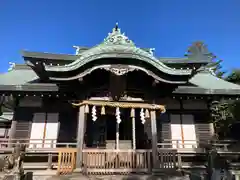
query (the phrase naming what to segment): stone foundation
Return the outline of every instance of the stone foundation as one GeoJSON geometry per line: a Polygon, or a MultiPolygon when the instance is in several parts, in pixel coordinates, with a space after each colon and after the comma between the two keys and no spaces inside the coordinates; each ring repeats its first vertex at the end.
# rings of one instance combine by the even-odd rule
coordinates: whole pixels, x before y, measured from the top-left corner
{"type": "Polygon", "coordinates": [[[171,176],[161,176],[143,175],[101,175],[93,175],[85,176],[80,174],[76,175],[78,174],[74,175],[68,176],[50,176],[52,177],[46,176],[47,177],[41,176],[34,176],[33,180],[189,180],[191,179],[187,176],[179,177],[175,176],[169,177],[171,176]]]}
{"type": "MultiPolygon", "coordinates": [[[[72,175],[66,175],[58,176],[56,175],[56,171],[50,170],[52,171],[49,170],[45,171],[34,171],[33,176],[33,180],[190,180],[189,176],[179,176],[157,175],[156,176],[152,175],[139,174],[137,175],[133,174],[127,175],[83,175],[80,173],[75,173],[72,175]]],[[[13,176],[9,177],[3,174],[0,175],[0,180],[17,180],[13,176]]]]}

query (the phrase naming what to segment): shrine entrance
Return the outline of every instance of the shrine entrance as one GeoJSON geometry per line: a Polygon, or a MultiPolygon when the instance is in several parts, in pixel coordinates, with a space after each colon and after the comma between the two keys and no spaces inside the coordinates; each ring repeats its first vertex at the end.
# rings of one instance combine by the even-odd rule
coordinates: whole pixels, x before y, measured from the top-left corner
{"type": "MultiPolygon", "coordinates": [[[[149,143],[149,139],[144,131],[144,125],[141,121],[139,115],[135,117],[135,136],[133,136],[133,124],[132,119],[130,116],[131,110],[126,108],[122,110],[120,116],[122,121],[118,124],[114,110],[114,108],[106,108],[104,114],[98,116],[96,121],[94,121],[91,114],[88,114],[86,120],[85,136],[84,139],[85,148],[91,148],[112,149],[116,149],[117,136],[119,136],[119,149],[133,149],[133,142],[136,141],[136,149],[147,149],[152,146],[149,143]],[[135,140],[132,139],[135,137],[135,140]]],[[[135,109],[136,112],[140,113],[140,109],[135,109]]]]}
{"type": "Polygon", "coordinates": [[[75,103],[71,103],[75,106],[79,106],[79,119],[77,143],[77,156],[76,167],[86,171],[86,173],[101,173],[105,174],[112,173],[150,172],[153,164],[155,166],[157,157],[157,142],[156,111],[165,112],[164,106],[158,105],[133,102],[123,102],[88,100],[77,104],[75,103]],[[149,135],[145,135],[147,128],[150,133],[151,142],[149,140],[149,135]],[[151,127],[145,125],[150,123],[151,127]]]}

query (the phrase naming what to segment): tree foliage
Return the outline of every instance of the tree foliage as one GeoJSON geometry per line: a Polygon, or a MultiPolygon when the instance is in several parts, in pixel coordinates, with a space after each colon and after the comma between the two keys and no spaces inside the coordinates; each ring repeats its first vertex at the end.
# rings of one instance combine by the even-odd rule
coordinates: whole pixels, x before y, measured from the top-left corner
{"type": "Polygon", "coordinates": [[[222,139],[228,136],[229,134],[231,125],[233,124],[235,120],[234,116],[232,112],[233,106],[234,108],[234,103],[230,103],[229,101],[225,101],[221,100],[223,101],[216,101],[212,102],[211,109],[210,107],[211,112],[212,120],[214,126],[215,132],[215,137],[218,139],[222,139]]]}
{"type": "MultiPolygon", "coordinates": [[[[211,106],[210,110],[211,110],[212,121],[215,129],[216,135],[219,139],[223,139],[224,138],[229,137],[230,131],[231,131],[231,127],[234,123],[239,122],[240,122],[240,100],[221,100],[219,101],[214,101],[211,106]]],[[[235,69],[237,70],[234,70],[224,78],[225,80],[236,84],[240,84],[240,69],[235,69]]],[[[216,65],[214,70],[216,75],[219,77],[223,78],[223,76],[226,72],[220,70],[222,69],[221,62],[223,61],[217,61],[211,65],[216,65]]]]}
{"type": "MultiPolygon", "coordinates": [[[[223,139],[224,137],[228,137],[229,134],[231,130],[230,126],[231,127],[236,121],[240,121],[240,101],[238,100],[222,100],[218,101],[213,101],[210,109],[211,111],[212,120],[215,129],[216,135],[219,139],[223,139]]],[[[232,72],[225,77],[223,76],[226,75],[226,72],[222,70],[222,60],[216,60],[216,57],[214,62],[210,63],[210,66],[216,75],[216,76],[220,78],[224,78],[225,80],[236,84],[240,84],[240,69],[233,70],[232,72]]]]}
{"type": "MultiPolygon", "coordinates": [[[[235,120],[235,121],[240,122],[240,100],[235,100],[232,104],[232,106],[231,111],[235,120]]],[[[240,69],[236,69],[232,71],[226,78],[227,81],[237,84],[240,84],[240,69]]]]}
{"type": "Polygon", "coordinates": [[[240,84],[240,69],[236,69],[232,71],[226,78],[227,81],[237,84],[240,84]]]}
{"type": "Polygon", "coordinates": [[[223,74],[224,76],[226,72],[222,70],[222,65],[221,64],[223,60],[217,60],[216,62],[212,63],[212,65],[214,68],[213,69],[217,77],[218,77],[222,78],[223,76],[223,74]]]}
{"type": "Polygon", "coordinates": [[[208,64],[208,67],[210,67],[216,75],[217,77],[222,78],[223,78],[223,77],[226,73],[226,71],[223,71],[222,66],[222,61],[224,60],[220,60],[216,58],[216,57],[215,55],[213,59],[212,57],[212,62],[208,64]]]}

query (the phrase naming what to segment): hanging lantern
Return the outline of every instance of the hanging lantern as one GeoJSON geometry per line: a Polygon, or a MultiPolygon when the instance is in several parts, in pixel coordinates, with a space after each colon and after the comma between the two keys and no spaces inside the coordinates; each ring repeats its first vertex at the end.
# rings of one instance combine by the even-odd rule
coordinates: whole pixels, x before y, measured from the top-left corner
{"type": "Polygon", "coordinates": [[[135,109],[133,107],[131,110],[130,117],[135,117],[135,109]]]}
{"type": "Polygon", "coordinates": [[[85,105],[85,113],[89,113],[89,106],[87,105],[85,105]]]}
{"type": "Polygon", "coordinates": [[[150,114],[148,109],[146,109],[145,112],[145,118],[150,118],[150,114]]]}
{"type": "Polygon", "coordinates": [[[93,106],[92,109],[92,120],[95,122],[97,120],[96,111],[96,106],[93,106]]]}
{"type": "Polygon", "coordinates": [[[102,106],[101,111],[101,115],[105,115],[105,108],[106,107],[102,106]]]}
{"type": "Polygon", "coordinates": [[[116,107],[116,113],[115,114],[118,125],[119,124],[121,123],[120,111],[119,107],[116,107]]]}
{"type": "Polygon", "coordinates": [[[140,118],[143,125],[145,122],[145,114],[143,108],[142,108],[140,112],[140,118]]]}

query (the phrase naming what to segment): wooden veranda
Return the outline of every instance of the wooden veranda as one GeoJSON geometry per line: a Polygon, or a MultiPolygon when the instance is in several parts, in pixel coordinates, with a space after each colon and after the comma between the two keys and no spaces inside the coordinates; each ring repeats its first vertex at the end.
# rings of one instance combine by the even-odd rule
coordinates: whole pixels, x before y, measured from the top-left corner
{"type": "MultiPolygon", "coordinates": [[[[82,151],[83,155],[83,162],[81,172],[85,174],[119,174],[140,173],[151,173],[154,167],[152,159],[152,150],[124,150],[90,149],[85,149],[82,151]]],[[[58,168],[58,174],[67,174],[72,173],[75,169],[76,160],[76,156],[77,150],[73,148],[67,148],[63,149],[59,149],[58,168]]],[[[157,170],[177,170],[177,151],[168,149],[162,149],[158,151],[158,159],[157,170]]]]}
{"type": "MultiPolygon", "coordinates": [[[[183,163],[186,167],[186,162],[183,160],[185,156],[195,156],[200,153],[204,155],[204,148],[199,147],[195,148],[178,148],[171,148],[172,143],[167,142],[158,144],[156,156],[153,156],[152,149],[135,149],[137,150],[129,149],[124,150],[108,149],[83,149],[81,152],[83,159],[80,170],[76,166],[76,159],[78,150],[77,147],[77,143],[56,143],[53,139],[52,143],[49,139],[49,148],[44,147],[42,148],[36,148],[38,144],[30,144],[28,139],[0,139],[1,156],[8,156],[12,154],[16,145],[16,142],[26,145],[26,156],[23,167],[28,170],[45,169],[57,170],[57,174],[70,174],[73,172],[79,172],[89,174],[117,174],[140,173],[165,172],[175,172],[178,170],[183,168],[183,163]],[[156,164],[155,165],[153,159],[155,159],[156,164]]],[[[229,156],[232,152],[228,151],[228,145],[232,143],[228,141],[226,142],[219,142],[215,144],[218,148],[220,153],[225,154],[229,156]]]]}

